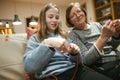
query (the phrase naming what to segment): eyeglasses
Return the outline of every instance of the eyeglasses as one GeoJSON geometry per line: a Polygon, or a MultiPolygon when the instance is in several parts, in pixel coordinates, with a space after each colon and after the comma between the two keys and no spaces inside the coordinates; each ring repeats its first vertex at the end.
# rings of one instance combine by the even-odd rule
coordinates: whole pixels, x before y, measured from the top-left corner
{"type": "Polygon", "coordinates": [[[72,14],[71,13],[70,19],[76,18],[76,17],[80,16],[80,14],[84,11],[80,10],[77,10],[77,11],[72,14]]]}

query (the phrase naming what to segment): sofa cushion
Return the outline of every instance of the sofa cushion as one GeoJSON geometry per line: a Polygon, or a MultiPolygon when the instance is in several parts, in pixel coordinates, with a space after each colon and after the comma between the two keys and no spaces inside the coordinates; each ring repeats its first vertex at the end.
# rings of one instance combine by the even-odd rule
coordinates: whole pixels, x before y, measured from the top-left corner
{"type": "Polygon", "coordinates": [[[10,34],[8,35],[0,35],[0,80],[23,80],[25,79],[25,75],[23,63],[23,56],[25,49],[27,41],[26,38],[27,35],[25,34],[10,34]]]}

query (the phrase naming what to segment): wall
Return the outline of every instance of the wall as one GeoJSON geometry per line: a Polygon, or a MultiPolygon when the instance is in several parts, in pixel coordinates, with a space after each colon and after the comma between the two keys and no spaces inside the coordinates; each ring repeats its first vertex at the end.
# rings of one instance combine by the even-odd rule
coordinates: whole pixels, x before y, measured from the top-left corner
{"type": "MultiPolygon", "coordinates": [[[[0,14],[0,19],[12,19],[13,21],[14,17],[14,14],[18,14],[20,19],[21,20],[23,24],[18,26],[15,26],[15,33],[25,33],[26,22],[25,18],[30,17],[31,17],[31,15],[37,16],[38,17],[41,9],[41,7],[42,9],[45,4],[37,3],[32,3],[32,11],[31,8],[31,2],[12,2],[9,0],[0,0],[0,11],[1,9],[0,14]],[[16,5],[16,10],[15,8],[16,5]]],[[[86,5],[87,9],[87,13],[89,13],[88,16],[88,21],[94,20],[93,19],[93,13],[91,4],[91,0],[85,0],[81,2],[83,3],[87,2],[86,5]]],[[[60,8],[61,12],[61,16],[60,14],[62,21],[63,27],[64,29],[68,29],[68,30],[70,29],[66,27],[65,22],[65,10],[67,5],[63,6],[61,6],[57,4],[60,8]]]]}
{"type": "Polygon", "coordinates": [[[15,2],[5,1],[4,0],[0,2],[0,11],[1,9],[0,14],[0,19],[12,19],[13,21],[14,17],[14,14],[18,14],[20,19],[21,20],[23,24],[18,26],[15,26],[15,33],[25,33],[25,30],[26,22],[25,18],[30,17],[32,16],[30,15],[39,16],[40,8],[41,10],[42,5],[37,3],[33,5],[32,10],[31,12],[31,3],[16,2],[16,3],[15,2]],[[16,11],[15,8],[15,4],[16,4],[16,11]],[[33,11],[33,15],[32,13],[33,11]]]}
{"type": "Polygon", "coordinates": [[[94,0],[86,0],[87,4],[86,3],[87,9],[87,13],[88,19],[87,17],[88,22],[95,21],[93,8],[93,2],[92,1],[94,0]]]}

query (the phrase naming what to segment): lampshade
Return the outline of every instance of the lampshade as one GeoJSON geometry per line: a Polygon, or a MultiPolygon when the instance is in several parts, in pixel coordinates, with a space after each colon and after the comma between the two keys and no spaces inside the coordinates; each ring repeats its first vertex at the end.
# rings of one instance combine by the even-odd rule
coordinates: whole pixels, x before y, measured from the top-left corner
{"type": "Polygon", "coordinates": [[[29,24],[32,25],[37,25],[39,23],[35,20],[34,16],[31,16],[31,19],[29,24]]]}
{"type": "Polygon", "coordinates": [[[9,23],[7,21],[5,25],[7,29],[8,27],[9,29],[9,23]]]}
{"type": "Polygon", "coordinates": [[[1,20],[0,21],[0,25],[2,25],[3,24],[1,20]]]}
{"type": "Polygon", "coordinates": [[[14,15],[14,20],[13,25],[18,25],[22,24],[22,23],[19,18],[17,14],[14,15]]]}

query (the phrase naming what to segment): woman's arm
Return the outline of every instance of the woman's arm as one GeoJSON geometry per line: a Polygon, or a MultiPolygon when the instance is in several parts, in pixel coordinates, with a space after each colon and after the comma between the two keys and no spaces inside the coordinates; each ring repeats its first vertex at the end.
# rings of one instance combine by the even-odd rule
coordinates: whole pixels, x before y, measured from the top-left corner
{"type": "Polygon", "coordinates": [[[78,36],[78,34],[77,36],[74,32],[70,32],[69,35],[70,40],[74,43],[79,46],[81,54],[81,58],[84,64],[89,65],[90,65],[95,62],[97,61],[95,60],[97,60],[101,57],[99,53],[99,52],[93,44],[89,49],[88,49],[86,45],[84,43],[78,36]]]}

